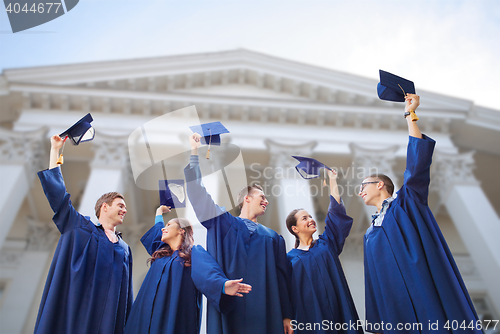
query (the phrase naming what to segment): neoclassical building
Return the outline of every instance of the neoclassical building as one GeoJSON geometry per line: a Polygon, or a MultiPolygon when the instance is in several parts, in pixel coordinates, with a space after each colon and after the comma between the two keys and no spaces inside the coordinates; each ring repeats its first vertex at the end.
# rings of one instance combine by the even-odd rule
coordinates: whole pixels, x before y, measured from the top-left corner
{"type": "MultiPolygon", "coordinates": [[[[220,52],[4,70],[0,75],[0,167],[1,173],[0,218],[0,321],[3,333],[32,333],[45,280],[59,236],[51,219],[52,213],[36,175],[37,171],[48,167],[49,135],[60,133],[88,112],[92,113],[96,135],[93,141],[76,146],[66,145],[62,170],[75,208],[95,221],[94,206],[96,199],[104,192],[116,190],[125,194],[128,212],[121,230],[134,255],[134,288],[136,294],[147,271],[147,254],[138,240],[153,223],[155,210],[159,203],[158,192],[143,177],[160,165],[169,178],[181,179],[189,157],[188,126],[220,120],[231,132],[222,136],[223,146],[212,147],[210,160],[203,162],[208,172],[204,182],[214,198],[228,209],[234,207],[234,195],[241,184],[257,182],[264,186],[270,202],[267,213],[258,221],[284,235],[289,250],[295,241],[285,228],[285,217],[291,209],[301,207],[313,212],[322,230],[328,203],[328,189],[322,187],[322,179],[306,180],[297,178],[292,155],[311,156],[339,170],[342,197],[354,224],[341,258],[360,317],[364,318],[363,236],[375,208],[365,206],[357,195],[361,179],[373,170],[393,176],[397,187],[402,184],[408,135],[402,104],[380,101],[376,94],[377,80],[287,60],[243,49],[220,52]]],[[[496,195],[500,185],[500,111],[478,107],[471,101],[420,90],[421,102],[418,112],[421,131],[437,141],[431,176],[430,205],[454,256],[481,319],[500,319],[500,197],[496,195]]],[[[175,210],[167,217],[185,216],[194,222],[196,243],[205,245],[205,233],[189,207],[175,210]]],[[[378,73],[366,73],[374,79],[378,73]]]]}

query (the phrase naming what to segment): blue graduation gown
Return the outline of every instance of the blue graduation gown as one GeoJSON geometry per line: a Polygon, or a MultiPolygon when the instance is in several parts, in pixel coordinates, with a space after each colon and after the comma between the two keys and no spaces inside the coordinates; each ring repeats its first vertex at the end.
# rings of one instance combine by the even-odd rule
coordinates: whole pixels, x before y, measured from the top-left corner
{"type": "MultiPolygon", "coordinates": [[[[399,191],[397,197],[387,210],[381,226],[370,226],[364,237],[365,285],[367,331],[373,332],[438,333],[429,329],[429,322],[438,324],[439,333],[452,332],[444,328],[447,321],[457,320],[460,325],[464,319],[467,325],[478,320],[477,315],[466,288],[445,240],[435,219],[428,206],[428,190],[430,179],[430,168],[435,141],[424,135],[422,139],[410,137],[407,152],[407,162],[403,185],[399,191]],[[398,324],[418,324],[422,324],[421,330],[417,327],[403,331],[397,329],[398,324]],[[368,326],[385,323],[385,330],[368,326]]],[[[481,333],[480,330],[469,329],[465,330],[459,329],[458,333],[481,333]]]]}
{"type": "Polygon", "coordinates": [[[242,297],[220,295],[216,288],[201,292],[206,295],[208,300],[220,300],[220,304],[207,303],[207,330],[209,334],[223,333],[252,334],[274,334],[283,332],[283,318],[292,318],[287,279],[287,265],[285,245],[283,238],[274,231],[259,224],[254,232],[250,233],[244,219],[233,216],[216,205],[202,184],[202,175],[198,164],[186,166],[185,175],[187,186],[187,193],[199,220],[207,229],[207,250],[218,263],[229,280],[244,278],[245,283],[252,285],[252,292],[242,297]]]}
{"type": "MultiPolygon", "coordinates": [[[[185,267],[182,259],[178,254],[177,250],[170,256],[156,259],[151,265],[143,282],[132,308],[125,330],[125,334],[143,334],[147,333],[158,334],[198,334],[201,326],[201,294],[195,287],[191,278],[191,266],[185,267]]],[[[150,255],[166,244],[161,241],[162,230],[164,226],[163,220],[160,216],[154,225],[140,240],[150,255]]]]}
{"type": "Polygon", "coordinates": [[[195,285],[200,291],[204,291],[208,301],[210,303],[219,311],[224,313],[232,308],[232,297],[228,296],[224,294],[224,286],[226,281],[228,280],[220,267],[212,256],[201,246],[197,245],[192,248],[192,278],[195,285]],[[222,302],[221,299],[226,299],[226,302],[222,302]],[[221,306],[227,308],[221,310],[221,306]]]}
{"type": "Polygon", "coordinates": [[[54,213],[53,220],[61,234],[51,265],[42,297],[34,333],[83,333],[122,333],[133,301],[132,280],[132,257],[129,246],[119,237],[117,243],[111,242],[106,235],[103,228],[92,223],[89,217],[83,216],[74,209],[64,183],[60,168],[52,168],[38,173],[45,194],[54,213]]]}
{"type": "Polygon", "coordinates": [[[343,246],[352,226],[353,220],[346,213],[345,207],[330,196],[330,203],[326,220],[326,227],[324,233],[320,235],[314,246],[307,251],[296,249],[292,249],[288,254],[291,277],[291,297],[294,315],[293,319],[297,321],[297,328],[296,333],[363,333],[362,328],[358,328],[358,316],[339,258],[343,246]],[[308,323],[320,324],[310,330],[306,327],[308,323]],[[305,330],[300,330],[299,324],[303,324],[305,330]]]}

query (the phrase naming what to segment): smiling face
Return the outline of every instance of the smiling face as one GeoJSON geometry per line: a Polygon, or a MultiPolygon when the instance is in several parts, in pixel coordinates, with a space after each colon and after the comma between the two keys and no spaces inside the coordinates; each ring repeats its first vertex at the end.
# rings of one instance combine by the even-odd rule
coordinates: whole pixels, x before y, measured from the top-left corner
{"type": "Polygon", "coordinates": [[[260,216],[264,214],[269,203],[264,194],[262,190],[254,189],[253,188],[249,195],[245,196],[244,205],[248,206],[250,210],[250,213],[251,211],[255,217],[260,216]]]}
{"type": "Polygon", "coordinates": [[[384,187],[384,182],[372,177],[367,177],[369,178],[364,179],[361,185],[359,196],[361,196],[366,205],[376,205],[382,195],[382,190],[384,187]]]}
{"type": "Polygon", "coordinates": [[[107,219],[108,219],[114,223],[112,224],[116,226],[123,223],[123,220],[127,211],[125,201],[121,198],[115,198],[111,204],[110,206],[106,203],[103,204],[105,214],[107,219]]]}
{"type": "Polygon", "coordinates": [[[162,230],[162,234],[161,241],[170,245],[175,243],[179,240],[181,239],[183,231],[180,226],[179,224],[172,220],[170,220],[165,226],[162,230]]]}
{"type": "Polygon", "coordinates": [[[313,235],[316,232],[317,228],[316,222],[308,212],[304,210],[299,210],[295,215],[296,225],[291,227],[297,236],[303,235],[308,237],[313,235]]]}

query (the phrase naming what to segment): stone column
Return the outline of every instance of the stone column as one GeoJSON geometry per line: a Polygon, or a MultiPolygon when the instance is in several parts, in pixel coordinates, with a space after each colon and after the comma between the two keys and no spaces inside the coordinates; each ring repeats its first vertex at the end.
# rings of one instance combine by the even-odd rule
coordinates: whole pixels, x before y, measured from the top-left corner
{"type": "MultiPolygon", "coordinates": [[[[269,164],[274,170],[269,181],[272,186],[270,190],[265,191],[267,197],[274,197],[277,201],[278,213],[279,218],[274,227],[277,232],[282,235],[286,243],[287,251],[291,250],[295,244],[295,238],[288,230],[285,224],[286,218],[291,211],[298,208],[303,208],[314,216],[316,216],[309,181],[301,177],[296,171],[294,167],[299,162],[291,156],[293,155],[310,157],[314,148],[318,143],[314,141],[299,145],[286,145],[275,142],[271,140],[266,140],[266,144],[271,158],[269,164]]],[[[270,177],[265,173],[264,178],[270,177]]]]}
{"type": "Polygon", "coordinates": [[[446,207],[461,237],[466,246],[477,269],[484,282],[484,286],[495,308],[496,315],[500,312],[500,285],[498,281],[500,274],[500,244],[497,239],[500,234],[500,221],[498,216],[472,172],[475,166],[473,152],[461,154],[450,154],[437,151],[434,156],[432,179],[432,190],[438,191],[441,203],[446,207]]]}
{"type": "Polygon", "coordinates": [[[39,305],[45,280],[44,276],[60,233],[52,222],[42,222],[28,218],[28,241],[6,241],[0,255],[0,278],[9,282],[4,292],[3,303],[6,307],[0,308],[0,322],[5,333],[23,333],[23,328],[28,328],[31,332],[35,324],[36,316],[30,316],[32,308],[39,305]]]}
{"type": "Polygon", "coordinates": [[[4,242],[23,202],[34,180],[36,172],[43,168],[41,164],[41,150],[46,139],[47,128],[42,128],[34,131],[20,132],[7,130],[0,127],[0,173],[1,177],[0,208],[0,217],[2,217],[0,224],[0,250],[4,242]]]}

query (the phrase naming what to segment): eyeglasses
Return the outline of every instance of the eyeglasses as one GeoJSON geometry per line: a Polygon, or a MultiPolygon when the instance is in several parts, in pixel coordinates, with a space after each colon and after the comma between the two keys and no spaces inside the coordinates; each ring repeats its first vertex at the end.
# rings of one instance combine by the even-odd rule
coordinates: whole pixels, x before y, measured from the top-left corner
{"type": "Polygon", "coordinates": [[[362,192],[368,183],[369,184],[373,184],[381,182],[382,181],[370,181],[372,182],[367,182],[361,183],[361,184],[360,192],[362,192]]]}

